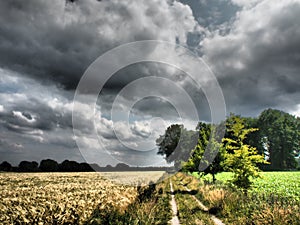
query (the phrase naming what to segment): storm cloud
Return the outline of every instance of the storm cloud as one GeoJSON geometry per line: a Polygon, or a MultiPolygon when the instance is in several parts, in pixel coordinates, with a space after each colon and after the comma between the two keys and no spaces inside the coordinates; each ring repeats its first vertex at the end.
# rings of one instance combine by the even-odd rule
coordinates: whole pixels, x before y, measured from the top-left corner
{"type": "Polygon", "coordinates": [[[258,113],[263,108],[273,107],[289,111],[296,108],[300,101],[300,78],[299,80],[300,64],[300,31],[300,1],[262,1],[251,6],[247,3],[242,1],[236,1],[240,4],[244,4],[243,10],[237,13],[235,19],[232,23],[227,25],[230,30],[228,34],[224,35],[218,30],[214,31],[212,36],[203,40],[203,47],[204,57],[209,63],[218,77],[224,93],[229,110],[234,111],[242,112],[252,116],[258,113]]]}
{"type": "MultiPolygon", "coordinates": [[[[65,159],[93,162],[97,158],[100,165],[115,164],[121,161],[132,165],[164,164],[163,158],[156,155],[156,149],[143,152],[134,151],[126,146],[139,146],[141,141],[148,137],[155,143],[155,138],[162,134],[165,128],[172,123],[181,121],[176,110],[172,104],[159,97],[150,97],[137,102],[131,110],[129,129],[126,129],[127,121],[113,121],[111,117],[112,104],[121,90],[136,79],[153,76],[166,78],[183,88],[195,103],[200,120],[210,121],[211,114],[205,94],[185,72],[168,65],[152,62],[136,63],[120,69],[110,78],[101,91],[94,110],[89,94],[96,94],[90,89],[76,113],[80,116],[80,137],[74,136],[73,131],[72,117],[74,93],[80,79],[88,67],[102,54],[120,45],[135,41],[150,40],[157,40],[180,44],[192,51],[209,65],[221,86],[226,101],[227,111],[248,116],[256,116],[264,109],[269,107],[281,109],[299,116],[300,112],[300,2],[296,0],[281,1],[277,0],[250,1],[242,0],[184,0],[180,1],[158,0],[151,1],[91,0],[64,1],[60,0],[12,0],[0,2],[0,150],[1,158],[16,164],[21,160],[40,160],[44,158],[52,158],[61,161],[65,159]],[[120,131],[123,143],[118,140],[114,128],[120,131]],[[99,140],[103,144],[102,149],[98,149],[99,140]],[[84,152],[78,149],[78,141],[84,152]],[[94,121],[94,126],[90,126],[90,121],[94,121]]],[[[143,88],[136,86],[122,98],[117,108],[121,112],[133,98],[156,88],[151,86],[143,88]]],[[[183,97],[170,90],[173,86],[164,85],[163,96],[185,101],[183,97]]],[[[192,60],[182,57],[181,66],[192,67],[192,60]]],[[[209,89],[210,81],[203,80],[202,86],[209,89]]],[[[190,129],[194,128],[196,124],[186,124],[190,129]]],[[[167,52],[160,52],[162,59],[166,56],[167,52]]],[[[148,49],[146,53],[151,54],[152,49],[148,49]]]]}
{"type": "Polygon", "coordinates": [[[189,7],[178,2],[168,3],[168,1],[101,1],[91,0],[68,2],[60,0],[49,1],[32,0],[26,1],[15,0],[11,1],[1,1],[0,6],[0,66],[19,71],[42,81],[53,80],[68,89],[74,89],[87,67],[100,55],[114,47],[129,42],[143,40],[161,40],[185,43],[187,33],[199,30],[199,26],[196,22],[189,7]]]}

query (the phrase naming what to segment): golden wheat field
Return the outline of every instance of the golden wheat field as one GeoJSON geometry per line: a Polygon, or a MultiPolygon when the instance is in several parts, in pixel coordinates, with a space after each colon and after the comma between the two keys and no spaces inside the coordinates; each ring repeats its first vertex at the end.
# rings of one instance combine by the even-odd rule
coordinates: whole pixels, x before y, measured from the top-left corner
{"type": "Polygon", "coordinates": [[[140,184],[145,182],[154,181],[161,176],[162,172],[144,172],[98,173],[93,172],[89,173],[0,173],[1,198],[0,207],[0,224],[83,224],[91,215],[96,208],[104,207],[108,204],[112,205],[117,209],[122,210],[136,198],[137,194],[137,188],[128,184],[140,184]],[[122,179],[126,184],[122,184],[122,179]]]}
{"type": "Polygon", "coordinates": [[[110,180],[115,183],[118,184],[122,184],[134,186],[140,185],[139,186],[147,185],[151,182],[157,183],[156,182],[162,177],[165,172],[163,171],[133,171],[131,172],[102,172],[101,175],[104,178],[110,180]]]}

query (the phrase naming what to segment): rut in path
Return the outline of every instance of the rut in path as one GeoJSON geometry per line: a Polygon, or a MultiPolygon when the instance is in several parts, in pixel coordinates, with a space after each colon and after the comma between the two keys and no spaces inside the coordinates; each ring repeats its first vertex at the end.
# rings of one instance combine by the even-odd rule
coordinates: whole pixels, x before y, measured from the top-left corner
{"type": "MultiPolygon", "coordinates": [[[[202,202],[193,195],[191,195],[194,200],[196,201],[199,206],[203,211],[208,212],[209,210],[202,202]]],[[[216,225],[225,225],[222,221],[215,216],[213,215],[211,215],[211,219],[215,224],[216,225]]],[[[185,188],[188,192],[192,191],[186,187],[185,188]]]]}
{"type": "Polygon", "coordinates": [[[173,215],[171,222],[172,225],[178,225],[180,224],[177,214],[178,216],[178,211],[176,202],[175,197],[175,196],[172,183],[170,180],[171,199],[171,204],[173,215]]]}

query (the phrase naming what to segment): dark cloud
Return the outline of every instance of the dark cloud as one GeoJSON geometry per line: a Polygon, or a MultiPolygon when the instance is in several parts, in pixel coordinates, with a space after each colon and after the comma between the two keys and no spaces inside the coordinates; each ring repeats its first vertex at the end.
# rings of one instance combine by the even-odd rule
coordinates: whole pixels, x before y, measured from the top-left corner
{"type": "MultiPolygon", "coordinates": [[[[300,66],[300,3],[290,0],[285,1],[275,0],[253,1],[239,0],[219,0],[145,1],[102,1],[90,0],[80,1],[42,0],[13,0],[0,2],[0,103],[0,146],[1,158],[16,163],[21,160],[39,160],[43,158],[51,158],[61,161],[65,159],[93,162],[115,164],[121,159],[133,165],[161,162],[162,158],[156,155],[156,150],[140,152],[129,149],[124,144],[142,146],[141,141],[152,133],[157,136],[163,133],[165,126],[178,121],[178,114],[170,102],[158,97],[149,97],[136,102],[131,112],[129,129],[121,118],[115,123],[111,119],[112,104],[121,90],[136,79],[152,76],[164,77],[184,89],[196,105],[200,120],[211,121],[209,104],[204,91],[188,75],[172,66],[159,63],[147,62],[133,64],[117,71],[108,81],[102,90],[95,111],[89,95],[87,95],[75,110],[80,119],[77,123],[80,130],[79,141],[84,152],[78,150],[72,130],[72,115],[74,90],[84,71],[101,54],[121,44],[138,40],[157,39],[180,43],[188,47],[206,60],[217,77],[224,94],[228,111],[250,116],[257,116],[264,108],[271,107],[300,114],[300,81],[299,76],[300,66]],[[151,124],[153,117],[160,117],[165,120],[165,125],[161,121],[151,124]],[[123,144],[118,139],[112,127],[119,129],[123,144]],[[103,143],[103,149],[97,149],[99,140],[103,143]]],[[[121,99],[118,110],[124,110],[130,101],[145,93],[153,93],[156,87],[145,87],[137,86],[128,91],[121,99]]],[[[162,96],[177,99],[184,105],[184,97],[176,92],[176,86],[165,85],[162,81],[160,90],[156,91],[162,96]]],[[[211,84],[209,80],[201,79],[203,88],[209,88],[211,84]]],[[[193,60],[183,60],[180,65],[191,66],[193,60]]],[[[86,94],[93,94],[95,90],[87,89],[86,94]]],[[[146,53],[151,53],[153,49],[146,49],[146,53]]],[[[160,57],[164,58],[166,53],[162,52],[160,57]]],[[[189,124],[189,128],[194,128],[195,124],[189,124]]],[[[94,80],[90,80],[92,88],[94,80]]]]}
{"type": "Polygon", "coordinates": [[[288,111],[295,105],[300,104],[300,92],[299,88],[300,82],[299,76],[300,68],[300,47],[299,43],[300,35],[299,31],[300,17],[300,4],[293,1],[280,2],[268,1],[248,7],[243,8],[238,14],[235,21],[230,26],[230,32],[226,35],[221,35],[217,32],[211,37],[204,40],[203,44],[204,56],[208,61],[218,78],[223,90],[229,110],[243,114],[254,116],[265,108],[270,107],[277,108],[288,111]]]}
{"type": "Polygon", "coordinates": [[[106,51],[123,43],[148,39],[158,39],[174,42],[177,37],[185,44],[186,33],[193,31],[196,24],[189,8],[177,3],[170,4],[165,1],[131,1],[127,2],[121,1],[103,1],[99,2],[95,0],[77,1],[71,4],[66,4],[62,0],[48,1],[44,0],[40,1],[32,0],[24,1],[18,0],[1,1],[0,6],[0,66],[18,71],[27,74],[43,81],[52,80],[62,85],[68,89],[74,89],[83,73],[96,58],[106,51]]]}
{"type": "MultiPolygon", "coordinates": [[[[10,143],[7,141],[3,139],[0,139],[0,153],[2,154],[9,153],[7,154],[11,153],[16,154],[24,152],[21,150],[24,148],[23,145],[22,145],[18,143],[10,143]]],[[[3,138],[2,136],[1,138],[3,138]]]]}
{"type": "Polygon", "coordinates": [[[64,149],[64,152],[55,156],[55,159],[60,158],[62,154],[67,155],[68,150],[74,152],[73,148],[79,152],[73,139],[71,117],[71,104],[67,96],[70,95],[66,92],[58,89],[54,86],[44,86],[39,83],[31,79],[25,78],[17,74],[10,71],[1,70],[1,80],[5,87],[0,94],[0,101],[1,105],[0,116],[0,136],[2,141],[0,149],[6,157],[11,158],[10,154],[18,154],[12,162],[16,162],[26,155],[26,158],[32,151],[32,156],[43,158],[43,155],[49,155],[48,153],[45,154],[45,149],[53,149],[49,151],[57,152],[64,149]]]}
{"type": "MultiPolygon", "coordinates": [[[[161,117],[167,119],[176,119],[180,116],[173,105],[164,98],[168,96],[172,99],[179,99],[183,97],[178,93],[174,93],[178,88],[182,88],[189,96],[195,105],[195,107],[198,111],[199,117],[201,120],[210,121],[210,109],[205,95],[201,87],[196,85],[194,80],[187,74],[183,71],[179,70],[173,66],[161,63],[151,62],[143,62],[141,63],[133,64],[120,70],[110,78],[102,90],[97,103],[101,106],[101,112],[110,118],[110,114],[113,102],[114,102],[117,95],[119,95],[121,90],[129,84],[137,79],[153,76],[162,77],[170,80],[174,84],[165,86],[164,90],[156,86],[152,86],[147,83],[145,87],[139,86],[133,87],[128,91],[124,97],[124,104],[126,104],[126,100],[130,101],[131,100],[146,93],[153,93],[154,90],[158,97],[152,95],[137,102],[133,107],[132,111],[135,115],[144,116],[161,117]]],[[[183,105],[186,102],[182,101],[183,105]]]]}
{"type": "Polygon", "coordinates": [[[56,127],[59,126],[64,129],[65,128],[72,128],[71,111],[65,114],[59,110],[56,111],[54,110],[43,102],[36,100],[29,99],[29,100],[23,103],[19,103],[15,108],[7,112],[0,113],[1,120],[5,121],[5,126],[9,129],[13,130],[16,132],[25,132],[29,130],[39,129],[42,130],[51,130],[56,127]]]}

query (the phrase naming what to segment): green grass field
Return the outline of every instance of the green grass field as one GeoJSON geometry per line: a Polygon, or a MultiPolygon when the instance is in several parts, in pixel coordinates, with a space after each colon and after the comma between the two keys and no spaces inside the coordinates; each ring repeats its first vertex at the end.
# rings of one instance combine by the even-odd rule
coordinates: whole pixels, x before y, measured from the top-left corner
{"type": "MultiPolygon", "coordinates": [[[[300,171],[294,171],[292,172],[261,172],[261,178],[255,179],[253,185],[252,190],[251,188],[250,193],[268,194],[268,195],[272,194],[276,196],[287,197],[300,202],[300,171]]],[[[232,173],[228,172],[223,172],[216,175],[216,179],[224,183],[228,181],[232,178],[232,173]]],[[[210,175],[206,175],[203,179],[208,181],[212,181],[212,177],[210,175]]],[[[196,173],[192,174],[197,177],[199,175],[196,173]]]]}
{"type": "Polygon", "coordinates": [[[245,196],[242,191],[232,187],[231,181],[233,174],[228,172],[224,172],[216,175],[217,181],[214,185],[212,182],[212,178],[210,175],[200,176],[196,173],[192,175],[197,178],[202,185],[199,186],[196,196],[198,198],[207,205],[211,207],[215,207],[219,210],[217,214],[225,224],[260,224],[258,225],[267,224],[292,224],[299,225],[300,217],[300,172],[261,172],[261,178],[254,179],[252,187],[245,196]]]}

